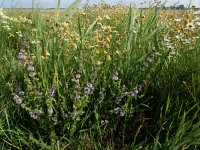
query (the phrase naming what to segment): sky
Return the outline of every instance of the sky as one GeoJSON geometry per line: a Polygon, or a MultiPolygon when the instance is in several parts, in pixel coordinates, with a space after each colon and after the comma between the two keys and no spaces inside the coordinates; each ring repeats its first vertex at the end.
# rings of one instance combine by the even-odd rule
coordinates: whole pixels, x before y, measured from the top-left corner
{"type": "MultiPolygon", "coordinates": [[[[31,8],[32,6],[32,0],[0,0],[0,7],[7,8],[13,7],[16,8],[16,7],[21,8],[31,8]]],[[[35,7],[44,8],[52,8],[56,6],[56,4],[55,4],[57,0],[33,0],[35,5],[35,7]]],[[[144,0],[103,0],[108,4],[116,4],[122,1],[123,4],[128,4],[131,2],[135,3],[138,6],[140,6],[140,3],[144,2],[144,0]]],[[[167,1],[166,5],[168,6],[172,5],[176,3],[185,5],[186,7],[190,2],[191,0],[167,0],[167,1]]],[[[67,8],[74,0],[61,0],[61,7],[63,8],[67,8]]],[[[82,0],[83,5],[86,1],[89,1],[90,4],[96,4],[100,3],[101,0],[82,0]]],[[[192,6],[193,5],[200,6],[200,1],[198,0],[192,0],[192,6]]],[[[144,6],[148,6],[149,4],[149,2],[153,2],[155,0],[146,0],[146,4],[142,5],[144,6]]],[[[166,0],[160,0],[163,2],[166,0]]]]}

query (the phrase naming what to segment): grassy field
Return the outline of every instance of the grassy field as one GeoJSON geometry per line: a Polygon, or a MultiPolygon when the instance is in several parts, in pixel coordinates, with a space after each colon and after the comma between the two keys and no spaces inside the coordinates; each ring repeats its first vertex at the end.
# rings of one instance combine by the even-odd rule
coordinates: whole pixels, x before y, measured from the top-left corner
{"type": "Polygon", "coordinates": [[[181,10],[166,10],[158,6],[147,9],[126,8],[121,6],[104,8],[100,7],[92,8],[86,6],[82,9],[75,9],[77,5],[72,5],[68,10],[39,10],[35,9],[27,10],[21,10],[17,9],[9,10],[0,9],[0,120],[0,149],[20,149],[63,150],[67,149],[92,150],[103,150],[128,149],[135,150],[152,149],[183,150],[200,149],[200,38],[200,12],[193,9],[181,10]]]}

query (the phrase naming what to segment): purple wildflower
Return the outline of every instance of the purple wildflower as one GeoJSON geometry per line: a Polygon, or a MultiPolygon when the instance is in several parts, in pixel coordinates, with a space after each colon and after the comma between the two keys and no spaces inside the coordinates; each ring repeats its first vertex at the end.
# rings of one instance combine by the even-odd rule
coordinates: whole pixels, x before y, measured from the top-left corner
{"type": "Polygon", "coordinates": [[[28,63],[29,65],[33,65],[33,61],[29,61],[28,63]]]}
{"type": "Polygon", "coordinates": [[[138,94],[139,92],[138,88],[136,86],[134,89],[135,94],[138,94]]]}
{"type": "Polygon", "coordinates": [[[53,88],[52,87],[49,91],[49,96],[54,96],[55,93],[55,89],[53,88]]]}
{"type": "Polygon", "coordinates": [[[89,94],[91,90],[90,88],[86,87],[84,89],[84,93],[87,94],[89,94]]]}
{"type": "Polygon", "coordinates": [[[27,69],[28,71],[33,72],[35,71],[35,68],[32,66],[28,66],[27,69]]]}
{"type": "Polygon", "coordinates": [[[151,63],[152,61],[152,59],[151,58],[147,58],[147,61],[151,63]]]}
{"type": "Polygon", "coordinates": [[[80,79],[81,77],[81,75],[80,74],[76,74],[76,79],[80,79]]]}
{"type": "Polygon", "coordinates": [[[39,117],[37,113],[32,113],[31,116],[33,119],[38,119],[38,117],[39,117]]]}
{"type": "Polygon", "coordinates": [[[22,104],[22,99],[18,96],[19,95],[13,94],[13,99],[18,105],[22,104]]]}
{"type": "Polygon", "coordinates": [[[39,117],[43,112],[40,110],[36,110],[35,112],[31,112],[30,115],[33,119],[38,119],[39,117]]]}
{"type": "Polygon", "coordinates": [[[43,113],[41,110],[37,110],[35,113],[39,116],[43,113]]]}
{"type": "Polygon", "coordinates": [[[145,62],[142,64],[146,67],[148,67],[148,63],[146,62],[145,62]]]}
{"type": "Polygon", "coordinates": [[[122,111],[121,110],[119,116],[122,117],[126,114],[122,111]]]}
{"type": "Polygon", "coordinates": [[[44,94],[42,92],[38,92],[37,96],[38,94],[38,97],[40,97],[44,94]]]}
{"type": "Polygon", "coordinates": [[[117,97],[115,101],[116,104],[119,104],[121,102],[121,98],[119,97],[117,97]]]}
{"type": "Polygon", "coordinates": [[[53,108],[51,106],[49,109],[48,107],[47,113],[51,116],[53,113],[53,108]]]}
{"type": "Polygon", "coordinates": [[[107,120],[101,120],[102,121],[100,122],[102,127],[104,125],[110,122],[107,120]]]}
{"type": "Polygon", "coordinates": [[[24,96],[25,92],[23,91],[21,91],[17,94],[19,94],[19,96],[24,96]]]}
{"type": "Polygon", "coordinates": [[[25,53],[25,51],[26,50],[22,49],[21,48],[20,53],[25,53]]]}
{"type": "Polygon", "coordinates": [[[35,72],[30,72],[29,75],[29,77],[33,78],[36,74],[35,72]]]}
{"type": "Polygon", "coordinates": [[[87,83],[87,87],[91,89],[93,88],[93,84],[91,83],[87,83]]]}
{"type": "Polygon", "coordinates": [[[114,75],[112,78],[112,80],[116,81],[120,78],[118,76],[114,75]]]}
{"type": "Polygon", "coordinates": [[[21,53],[19,53],[18,58],[21,60],[26,60],[28,58],[26,56],[21,53]]]}
{"type": "Polygon", "coordinates": [[[133,92],[125,92],[125,95],[133,97],[135,96],[135,93],[133,92]]]}
{"type": "Polygon", "coordinates": [[[119,107],[118,107],[114,109],[114,113],[117,115],[122,117],[123,115],[124,117],[124,113],[123,110],[119,107]]]}
{"type": "Polygon", "coordinates": [[[77,101],[78,100],[81,98],[80,94],[77,94],[76,97],[77,101]]]}

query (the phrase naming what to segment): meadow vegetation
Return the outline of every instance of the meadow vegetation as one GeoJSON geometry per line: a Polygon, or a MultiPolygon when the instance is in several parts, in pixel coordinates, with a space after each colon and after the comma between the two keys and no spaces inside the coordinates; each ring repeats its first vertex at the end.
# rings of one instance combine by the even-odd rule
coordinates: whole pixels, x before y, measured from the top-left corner
{"type": "Polygon", "coordinates": [[[95,149],[99,150],[106,149],[168,149],[173,150],[200,149],[200,38],[200,11],[192,9],[183,10],[166,10],[156,6],[145,10],[132,7],[110,7],[106,8],[85,6],[81,9],[76,9],[76,2],[66,10],[57,10],[47,11],[34,9],[30,10],[6,10],[0,9],[0,110],[0,149],[54,149],[58,150],[71,149],[95,149]]]}

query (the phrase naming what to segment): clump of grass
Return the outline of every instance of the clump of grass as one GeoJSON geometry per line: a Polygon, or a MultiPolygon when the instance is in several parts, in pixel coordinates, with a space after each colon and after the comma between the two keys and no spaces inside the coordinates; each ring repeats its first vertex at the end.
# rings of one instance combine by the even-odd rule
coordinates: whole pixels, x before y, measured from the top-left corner
{"type": "Polygon", "coordinates": [[[76,1],[70,8],[74,13],[67,11],[65,15],[61,15],[60,10],[56,10],[54,16],[33,11],[26,17],[18,17],[6,16],[3,11],[0,16],[2,18],[0,30],[1,38],[1,64],[0,87],[2,110],[0,114],[0,142],[1,148],[44,149],[96,149],[176,149],[190,148],[194,149],[199,147],[199,107],[198,98],[200,93],[199,86],[199,57],[198,22],[193,23],[195,27],[191,26],[195,13],[191,10],[189,16],[183,13],[182,22],[176,22],[177,18],[167,22],[160,16],[163,12],[162,7],[154,7],[147,10],[137,9],[130,7],[127,13],[123,7],[117,7],[102,9],[103,13],[98,13],[99,9],[87,7],[73,11],[79,1],[76,1]],[[188,22],[188,16],[193,17],[188,22]]]}

